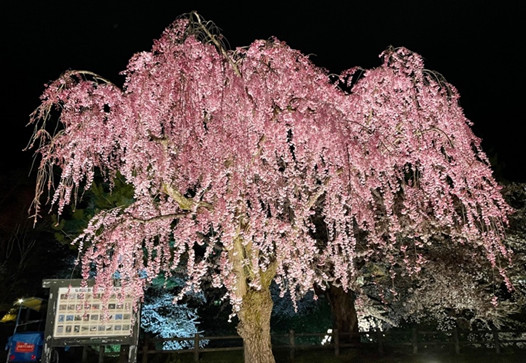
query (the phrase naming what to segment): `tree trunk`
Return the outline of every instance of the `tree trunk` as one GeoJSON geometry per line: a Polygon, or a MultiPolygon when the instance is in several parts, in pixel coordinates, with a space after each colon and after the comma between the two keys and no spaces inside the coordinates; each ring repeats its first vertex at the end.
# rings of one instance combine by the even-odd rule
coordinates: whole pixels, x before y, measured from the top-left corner
{"type": "Polygon", "coordinates": [[[243,297],[241,308],[238,314],[239,322],[237,329],[239,335],[243,338],[244,346],[244,361],[247,363],[275,363],[272,351],[270,331],[270,320],[273,304],[269,287],[263,287],[258,291],[249,289],[243,297]]]}
{"type": "Polygon", "coordinates": [[[331,286],[329,290],[327,291],[331,307],[333,323],[333,329],[338,329],[340,342],[358,344],[360,341],[358,333],[359,333],[357,315],[354,303],[355,301],[355,294],[351,291],[346,292],[340,287],[331,286]]]}

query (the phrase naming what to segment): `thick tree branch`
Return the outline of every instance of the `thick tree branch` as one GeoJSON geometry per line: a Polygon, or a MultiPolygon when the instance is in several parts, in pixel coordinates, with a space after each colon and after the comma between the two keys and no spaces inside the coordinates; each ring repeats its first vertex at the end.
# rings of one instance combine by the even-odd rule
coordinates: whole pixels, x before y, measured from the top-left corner
{"type": "Polygon", "coordinates": [[[213,209],[213,205],[207,202],[201,201],[195,201],[191,198],[186,197],[177,190],[171,186],[163,182],[162,188],[163,192],[170,196],[179,206],[183,210],[188,210],[186,211],[195,210],[199,208],[205,208],[211,210],[213,209]]]}

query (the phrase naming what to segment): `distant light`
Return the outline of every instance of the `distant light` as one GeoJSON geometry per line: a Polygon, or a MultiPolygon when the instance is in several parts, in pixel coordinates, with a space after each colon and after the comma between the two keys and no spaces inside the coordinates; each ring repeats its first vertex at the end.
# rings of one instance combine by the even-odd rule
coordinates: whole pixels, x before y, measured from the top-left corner
{"type": "Polygon", "coordinates": [[[21,304],[23,303],[24,299],[20,298],[19,300],[18,298],[18,303],[21,304]]]}
{"type": "Polygon", "coordinates": [[[331,342],[332,336],[332,329],[328,329],[327,331],[327,335],[323,338],[321,343],[322,345],[329,344],[331,342]]]}

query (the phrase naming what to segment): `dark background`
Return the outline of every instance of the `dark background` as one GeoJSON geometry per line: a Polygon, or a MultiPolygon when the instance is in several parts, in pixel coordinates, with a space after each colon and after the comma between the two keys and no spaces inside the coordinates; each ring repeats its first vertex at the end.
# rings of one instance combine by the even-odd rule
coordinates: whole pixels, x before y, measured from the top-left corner
{"type": "Polygon", "coordinates": [[[30,168],[31,152],[22,152],[32,131],[25,126],[30,112],[37,106],[45,83],[55,79],[66,69],[84,69],[96,72],[120,85],[123,79],[117,73],[125,69],[128,59],[136,52],[150,50],[152,42],[179,15],[194,10],[218,25],[232,48],[248,45],[255,39],[275,36],[310,56],[316,64],[336,73],[354,66],[370,68],[380,65],[379,54],[389,45],[406,47],[423,55],[427,68],[441,72],[460,92],[462,105],[468,118],[473,121],[475,134],[483,139],[483,147],[496,163],[494,170],[501,181],[526,181],[523,159],[526,155],[524,143],[525,106],[524,41],[526,15],[524,1],[422,1],[312,1],[271,3],[263,1],[227,2],[171,1],[72,1],[67,2],[7,0],[0,4],[2,89],[0,167],[3,174],[21,170],[25,176],[30,168]]]}
{"type": "MultiPolygon", "coordinates": [[[[106,1],[75,0],[63,1],[41,0],[1,0],[0,5],[0,85],[0,254],[4,254],[7,239],[17,235],[18,227],[29,223],[27,211],[33,195],[34,172],[28,176],[33,153],[23,151],[32,130],[26,126],[30,112],[37,107],[45,84],[55,79],[67,69],[84,69],[98,73],[119,85],[124,81],[118,74],[125,69],[128,59],[136,52],[150,50],[152,43],[179,15],[194,10],[218,25],[232,48],[248,45],[254,40],[274,36],[309,55],[314,63],[336,73],[354,66],[369,68],[380,65],[379,54],[389,46],[404,46],[423,55],[427,68],[440,72],[461,92],[461,103],[468,118],[473,122],[474,133],[483,139],[483,147],[492,159],[496,177],[502,182],[526,182],[524,130],[526,100],[524,62],[526,15],[524,0],[485,0],[339,1],[299,1],[295,2],[243,1],[184,1],[178,0],[106,1]]],[[[1,303],[10,303],[22,293],[33,294],[41,284],[41,277],[52,278],[50,271],[67,267],[68,249],[53,239],[53,235],[38,230],[51,230],[41,221],[32,233],[39,242],[31,252],[30,268],[24,268],[19,261],[8,261],[3,265],[12,270],[12,282],[0,282],[1,303]]],[[[0,347],[4,345],[6,331],[0,331],[0,347]]],[[[6,261],[0,255],[0,265],[6,261]]]]}

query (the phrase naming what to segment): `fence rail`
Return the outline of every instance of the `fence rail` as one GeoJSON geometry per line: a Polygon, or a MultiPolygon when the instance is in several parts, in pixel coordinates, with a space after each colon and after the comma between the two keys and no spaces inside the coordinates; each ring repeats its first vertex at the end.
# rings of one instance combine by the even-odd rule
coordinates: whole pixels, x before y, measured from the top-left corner
{"type": "MultiPolygon", "coordinates": [[[[410,347],[414,354],[431,346],[449,346],[459,355],[462,348],[470,347],[494,349],[500,355],[502,347],[513,345],[518,347],[522,342],[526,348],[526,331],[496,330],[480,331],[461,331],[457,329],[448,332],[428,330],[420,330],[415,327],[411,330],[391,330],[384,332],[378,330],[361,332],[357,334],[338,334],[337,329],[331,332],[315,333],[298,333],[292,330],[287,334],[272,334],[273,349],[288,349],[291,358],[293,360],[295,351],[309,349],[326,349],[333,350],[335,355],[339,355],[342,348],[357,347],[365,342],[369,345],[375,345],[379,353],[383,354],[385,346],[394,347],[410,347]],[[349,343],[350,339],[342,339],[350,336],[352,335],[363,343],[349,343]],[[321,345],[321,341],[330,336],[330,343],[321,345]],[[319,338],[314,341],[305,342],[306,338],[319,338]]],[[[197,334],[192,337],[164,338],[145,338],[140,354],[142,354],[142,363],[147,363],[149,355],[160,354],[184,354],[193,353],[194,361],[198,363],[200,353],[226,351],[243,350],[243,343],[241,337],[237,335],[223,336],[201,336],[197,334]],[[179,350],[161,350],[155,347],[167,341],[193,341],[193,347],[179,350]],[[209,342],[223,340],[239,341],[239,344],[220,347],[207,346],[201,348],[199,343],[205,340],[209,342]]]]}

